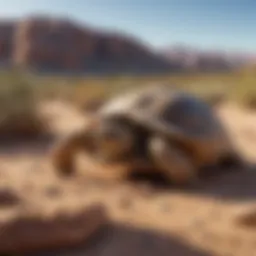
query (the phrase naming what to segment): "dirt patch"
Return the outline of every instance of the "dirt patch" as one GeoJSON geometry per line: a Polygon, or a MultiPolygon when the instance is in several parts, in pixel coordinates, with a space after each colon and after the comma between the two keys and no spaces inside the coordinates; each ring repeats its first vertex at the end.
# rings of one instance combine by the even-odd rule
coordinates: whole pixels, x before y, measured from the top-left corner
{"type": "MultiPolygon", "coordinates": [[[[22,227],[17,230],[11,228],[16,219],[27,218],[32,215],[38,218],[43,215],[48,217],[40,220],[41,226],[51,227],[58,224],[57,220],[52,217],[54,212],[61,212],[66,215],[71,212],[76,216],[84,217],[83,210],[93,204],[100,204],[104,206],[112,223],[105,228],[89,242],[84,240],[81,245],[71,249],[48,250],[40,253],[41,249],[30,255],[100,255],[104,256],[131,255],[137,255],[214,256],[218,255],[249,256],[254,255],[256,248],[256,235],[255,230],[245,225],[237,225],[237,212],[243,209],[254,209],[256,192],[256,173],[253,164],[243,170],[227,172],[219,170],[221,175],[217,175],[193,188],[186,189],[167,186],[156,186],[150,182],[143,180],[135,182],[108,179],[108,181],[96,178],[86,174],[86,168],[83,164],[79,173],[68,179],[61,178],[55,175],[47,158],[47,149],[41,150],[35,150],[35,145],[3,148],[0,152],[1,177],[0,188],[8,187],[22,197],[22,204],[18,204],[14,207],[8,207],[0,211],[1,226],[10,230],[24,239],[19,250],[30,240],[28,232],[22,233],[27,235],[21,236],[22,227]],[[50,224],[46,224],[46,219],[50,220],[50,224]]],[[[251,135],[256,133],[256,115],[245,112],[232,106],[222,106],[219,110],[219,114],[229,129],[231,135],[247,160],[253,162],[256,158],[256,144],[249,140],[245,133],[249,128],[251,135]]],[[[70,109],[64,104],[54,104],[55,108],[47,107],[50,113],[55,115],[56,131],[64,133],[76,128],[84,121],[78,112],[70,109]],[[71,116],[74,111],[74,123],[71,116]]],[[[5,234],[6,240],[0,239],[2,245],[9,246],[10,242],[14,243],[15,236],[9,231],[5,234]]],[[[45,246],[44,236],[50,238],[52,234],[45,232],[43,236],[37,235],[39,247],[45,246]]],[[[88,227],[83,220],[78,220],[76,227],[86,233],[88,227]]],[[[66,230],[73,227],[68,225],[69,221],[64,221],[63,236],[67,234],[66,230]]],[[[106,176],[111,176],[111,170],[105,169],[106,176]]],[[[31,228],[34,235],[37,229],[31,228]]],[[[26,221],[19,221],[23,226],[26,221]]]]}

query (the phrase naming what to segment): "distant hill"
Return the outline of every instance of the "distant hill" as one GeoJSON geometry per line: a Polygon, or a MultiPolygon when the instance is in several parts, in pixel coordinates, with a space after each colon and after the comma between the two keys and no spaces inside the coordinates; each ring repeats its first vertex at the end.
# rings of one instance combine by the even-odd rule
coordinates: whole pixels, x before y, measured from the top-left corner
{"type": "Polygon", "coordinates": [[[81,26],[69,20],[43,17],[30,17],[22,20],[10,21],[0,21],[0,61],[2,65],[11,65],[44,71],[92,72],[155,72],[176,71],[180,68],[176,64],[168,61],[159,56],[137,40],[122,34],[107,32],[81,26]]]}
{"type": "Polygon", "coordinates": [[[246,53],[230,52],[220,51],[206,50],[202,50],[194,48],[187,46],[171,46],[161,49],[160,53],[167,61],[171,61],[179,64],[180,68],[187,70],[198,71],[211,71],[228,70],[236,68],[256,62],[256,56],[251,54],[246,53]]]}
{"type": "MultiPolygon", "coordinates": [[[[227,70],[234,67],[234,61],[227,60],[220,56],[216,55],[212,56],[205,54],[192,52],[188,50],[170,49],[157,52],[138,40],[122,33],[115,33],[83,26],[73,21],[66,19],[55,18],[36,16],[18,20],[4,21],[0,21],[0,64],[3,66],[16,66],[39,71],[83,72],[108,73],[133,72],[131,73],[174,72],[187,71],[188,69],[211,70],[227,70]]],[[[235,64],[241,64],[235,60],[235,64]]]]}

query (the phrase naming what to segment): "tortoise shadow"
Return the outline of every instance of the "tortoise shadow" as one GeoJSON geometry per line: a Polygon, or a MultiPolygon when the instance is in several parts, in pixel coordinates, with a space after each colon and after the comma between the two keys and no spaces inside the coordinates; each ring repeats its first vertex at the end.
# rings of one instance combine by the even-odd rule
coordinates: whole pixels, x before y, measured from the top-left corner
{"type": "Polygon", "coordinates": [[[212,197],[219,199],[235,201],[243,201],[241,202],[256,200],[256,164],[254,164],[240,169],[233,169],[229,170],[221,169],[215,174],[202,180],[202,182],[196,186],[188,190],[189,194],[190,193],[212,197]]]}
{"type": "Polygon", "coordinates": [[[156,256],[160,255],[165,256],[173,255],[178,256],[213,256],[213,255],[187,244],[179,239],[160,232],[141,229],[120,224],[109,224],[95,236],[91,237],[90,241],[85,241],[85,243],[72,248],[57,250],[49,252],[44,252],[29,254],[26,255],[31,256],[56,256],[54,255],[73,256],[83,255],[92,256],[131,256],[129,255],[138,256],[156,256]]]}
{"type": "Polygon", "coordinates": [[[158,173],[156,174],[138,174],[134,174],[128,177],[128,181],[135,184],[138,184],[142,182],[146,182],[157,189],[161,190],[170,191],[179,191],[183,193],[205,196],[218,199],[234,201],[247,201],[256,200],[256,164],[252,164],[241,168],[233,168],[227,169],[223,168],[213,169],[208,170],[205,174],[201,176],[199,182],[193,184],[181,186],[177,186],[167,181],[164,176],[158,173]]]}
{"type": "MultiPolygon", "coordinates": [[[[219,199],[236,201],[255,200],[256,196],[256,163],[242,167],[244,168],[220,168],[209,170],[204,177],[201,177],[201,181],[199,183],[189,186],[178,187],[168,182],[166,178],[155,172],[150,171],[146,174],[138,174],[135,170],[134,174],[128,177],[128,181],[135,185],[142,182],[147,182],[156,189],[168,191],[172,192],[177,190],[184,193],[207,196],[219,199]]],[[[11,157],[20,154],[28,154],[32,156],[38,156],[47,155],[51,147],[58,139],[56,135],[49,134],[51,135],[41,136],[30,140],[25,138],[21,140],[2,140],[0,147],[0,156],[6,156],[11,157]]]]}

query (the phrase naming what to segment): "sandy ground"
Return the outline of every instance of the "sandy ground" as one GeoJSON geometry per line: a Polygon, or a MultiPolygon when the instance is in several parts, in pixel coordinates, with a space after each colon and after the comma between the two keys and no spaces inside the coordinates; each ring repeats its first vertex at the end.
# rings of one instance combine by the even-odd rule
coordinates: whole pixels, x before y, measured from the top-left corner
{"type": "MultiPolygon", "coordinates": [[[[230,105],[219,108],[218,112],[229,130],[232,137],[246,159],[252,163],[252,167],[242,172],[226,173],[203,183],[198,188],[190,189],[158,188],[144,181],[134,184],[127,182],[117,183],[98,180],[91,180],[81,174],[70,179],[62,179],[55,176],[47,158],[48,149],[51,145],[47,143],[34,143],[0,148],[0,188],[15,192],[19,197],[20,202],[12,205],[2,205],[0,209],[0,221],[10,221],[19,214],[39,214],[47,216],[56,211],[68,211],[75,212],[81,210],[84,206],[96,203],[101,203],[106,206],[109,216],[115,223],[99,233],[96,239],[89,244],[63,251],[32,254],[33,255],[85,255],[94,256],[141,255],[210,256],[214,255],[251,256],[256,255],[256,224],[248,226],[237,225],[236,218],[256,207],[256,171],[253,171],[253,162],[256,158],[256,114],[247,112],[230,105]]],[[[45,105],[44,111],[54,122],[54,127],[59,134],[68,132],[82,125],[84,121],[81,114],[67,104],[59,102],[45,105]]]]}

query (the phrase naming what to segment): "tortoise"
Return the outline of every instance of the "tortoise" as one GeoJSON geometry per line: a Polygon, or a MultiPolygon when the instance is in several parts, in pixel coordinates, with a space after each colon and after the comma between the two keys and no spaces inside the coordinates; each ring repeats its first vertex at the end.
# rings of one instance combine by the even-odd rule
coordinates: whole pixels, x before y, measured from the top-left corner
{"type": "Polygon", "coordinates": [[[96,112],[86,127],[71,134],[59,141],[53,150],[52,160],[57,172],[61,174],[70,175],[75,172],[74,163],[74,155],[79,150],[83,150],[99,161],[110,163],[121,162],[130,166],[130,171],[146,170],[150,166],[154,166],[155,170],[159,171],[169,180],[178,184],[185,184],[197,180],[201,170],[208,166],[217,166],[223,162],[240,163],[241,159],[229,136],[227,131],[215,113],[212,107],[200,98],[190,93],[177,90],[165,85],[148,87],[132,91],[113,98],[104,103],[96,112]]]}

